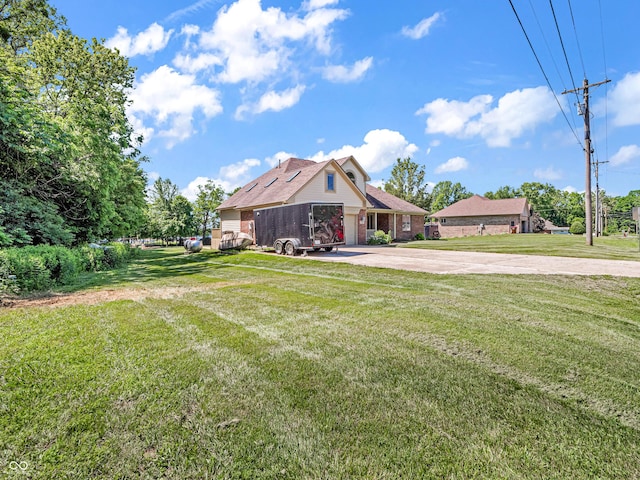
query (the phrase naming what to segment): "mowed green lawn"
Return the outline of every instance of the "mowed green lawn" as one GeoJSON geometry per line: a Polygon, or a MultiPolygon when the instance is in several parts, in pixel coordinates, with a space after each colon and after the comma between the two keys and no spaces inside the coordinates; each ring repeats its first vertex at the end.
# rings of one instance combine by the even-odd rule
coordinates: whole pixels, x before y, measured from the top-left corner
{"type": "Polygon", "coordinates": [[[76,303],[0,310],[0,473],[8,478],[172,478],[403,479],[426,478],[640,478],[640,279],[606,277],[438,275],[359,267],[253,253],[222,255],[209,251],[187,257],[179,249],[148,251],[129,269],[83,277],[82,292],[69,292],[76,303]]]}
{"type": "Polygon", "coordinates": [[[399,245],[403,247],[443,250],[473,251],[482,252],[535,255],[556,256],[618,260],[631,260],[640,261],[640,249],[638,243],[638,237],[634,235],[626,237],[618,236],[594,237],[592,246],[586,245],[586,237],[579,235],[559,235],[525,234],[523,235],[490,235],[463,237],[435,240],[417,241],[399,245]]]}

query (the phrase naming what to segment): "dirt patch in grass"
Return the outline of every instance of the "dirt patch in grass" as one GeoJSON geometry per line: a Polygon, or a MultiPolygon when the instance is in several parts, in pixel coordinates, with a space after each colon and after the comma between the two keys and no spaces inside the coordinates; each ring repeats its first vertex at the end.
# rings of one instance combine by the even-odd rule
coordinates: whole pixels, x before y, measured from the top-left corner
{"type": "Polygon", "coordinates": [[[166,286],[135,288],[122,288],[66,293],[42,293],[26,296],[0,298],[0,308],[10,309],[36,307],[61,307],[75,305],[94,305],[111,301],[126,300],[133,300],[138,301],[150,298],[172,299],[181,297],[188,293],[202,292],[232,285],[232,282],[222,282],[214,284],[179,286],[166,286]]]}

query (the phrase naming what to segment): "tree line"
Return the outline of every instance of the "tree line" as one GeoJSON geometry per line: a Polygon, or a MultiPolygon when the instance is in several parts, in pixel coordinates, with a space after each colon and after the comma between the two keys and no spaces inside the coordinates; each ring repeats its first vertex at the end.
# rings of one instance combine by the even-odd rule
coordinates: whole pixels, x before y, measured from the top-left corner
{"type": "MultiPolygon", "coordinates": [[[[474,195],[458,182],[444,181],[437,183],[431,190],[425,180],[425,168],[408,158],[398,158],[392,169],[389,180],[385,182],[383,187],[385,191],[416,205],[426,210],[430,213],[434,213],[454,203],[474,195]]],[[[534,211],[534,221],[543,226],[545,221],[540,222],[540,218],[548,220],[557,226],[571,226],[580,221],[584,226],[585,215],[584,194],[560,190],[548,183],[532,182],[525,182],[520,187],[502,186],[494,192],[485,192],[483,196],[490,199],[526,198],[534,211]]],[[[625,196],[609,196],[604,192],[600,192],[604,229],[604,233],[613,233],[635,229],[635,222],[632,218],[632,208],[640,205],[640,190],[632,190],[625,196]]]]}
{"type": "Polygon", "coordinates": [[[210,180],[206,184],[198,186],[198,193],[194,202],[190,202],[186,197],[180,194],[177,186],[168,179],[158,178],[151,187],[149,193],[149,202],[147,212],[147,220],[138,234],[144,237],[160,239],[167,244],[170,239],[181,237],[189,237],[197,233],[203,237],[207,237],[212,228],[217,228],[220,224],[219,216],[216,209],[227,195],[222,188],[210,180]]]}
{"type": "Polygon", "coordinates": [[[96,39],[88,41],[73,34],[66,25],[66,20],[45,0],[0,0],[0,246],[19,246],[45,244],[74,245],[98,238],[112,238],[128,235],[140,228],[146,221],[146,177],[140,165],[145,160],[138,150],[142,137],[135,138],[125,110],[130,101],[127,95],[133,85],[134,71],[125,58],[96,39]]]}

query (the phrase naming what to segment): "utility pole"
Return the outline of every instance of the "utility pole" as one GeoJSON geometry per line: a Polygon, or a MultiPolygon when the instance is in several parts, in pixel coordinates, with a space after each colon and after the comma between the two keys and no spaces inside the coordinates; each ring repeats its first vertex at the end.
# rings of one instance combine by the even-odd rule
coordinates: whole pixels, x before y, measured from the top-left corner
{"type": "Polygon", "coordinates": [[[594,84],[589,84],[586,77],[583,82],[583,86],[570,90],[565,90],[562,94],[573,93],[582,90],[583,94],[584,106],[580,113],[584,116],[585,144],[585,161],[586,167],[585,178],[585,216],[586,238],[586,244],[592,247],[593,243],[592,213],[591,188],[591,158],[592,150],[591,146],[590,129],[589,100],[589,88],[598,86],[610,82],[608,79],[594,84]]]}
{"type": "Polygon", "coordinates": [[[596,215],[595,220],[596,218],[595,233],[596,237],[601,236],[603,230],[602,225],[602,208],[600,196],[599,181],[599,165],[601,164],[610,163],[607,161],[594,161],[593,163],[595,171],[596,189],[596,206],[595,211],[596,215]]]}

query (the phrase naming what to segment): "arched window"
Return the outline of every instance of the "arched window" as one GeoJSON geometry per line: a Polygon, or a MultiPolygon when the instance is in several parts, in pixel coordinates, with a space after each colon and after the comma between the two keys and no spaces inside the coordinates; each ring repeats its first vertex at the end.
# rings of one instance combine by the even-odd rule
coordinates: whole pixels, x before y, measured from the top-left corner
{"type": "Polygon", "coordinates": [[[356,178],[353,172],[349,171],[345,173],[351,181],[355,184],[356,182],[356,178]]]}

